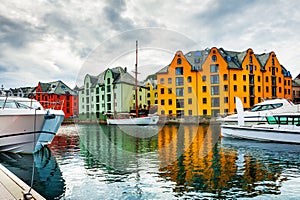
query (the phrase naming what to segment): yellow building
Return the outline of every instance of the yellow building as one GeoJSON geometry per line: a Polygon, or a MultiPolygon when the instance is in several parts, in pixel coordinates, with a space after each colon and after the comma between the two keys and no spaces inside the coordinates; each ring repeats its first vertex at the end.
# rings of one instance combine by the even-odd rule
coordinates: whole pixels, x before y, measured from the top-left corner
{"type": "Polygon", "coordinates": [[[172,62],[157,73],[157,77],[158,85],[157,89],[158,93],[158,114],[163,115],[192,116],[214,116],[221,114],[233,113],[235,110],[235,104],[234,97],[237,96],[241,98],[244,104],[244,108],[249,108],[255,104],[260,102],[263,98],[288,98],[292,99],[292,78],[290,72],[285,69],[279,62],[274,52],[259,54],[254,54],[253,50],[249,49],[243,52],[235,52],[213,47],[214,48],[196,51],[192,51],[184,55],[181,51],[176,52],[172,62]]]}

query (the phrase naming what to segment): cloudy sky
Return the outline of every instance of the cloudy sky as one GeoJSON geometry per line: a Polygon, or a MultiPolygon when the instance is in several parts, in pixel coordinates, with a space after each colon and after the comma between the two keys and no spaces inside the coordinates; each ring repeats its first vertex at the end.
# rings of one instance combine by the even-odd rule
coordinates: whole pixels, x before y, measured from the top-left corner
{"type": "Polygon", "coordinates": [[[170,63],[176,51],[181,49],[185,54],[189,51],[215,47],[236,51],[244,51],[251,47],[257,54],[274,51],[282,65],[290,71],[294,78],[299,72],[300,54],[297,48],[300,47],[300,3],[295,0],[251,0],[203,0],[199,1],[185,0],[162,1],[156,0],[103,0],[99,1],[59,0],[31,0],[27,1],[13,0],[1,0],[0,5],[0,83],[7,89],[11,87],[36,86],[39,81],[46,82],[61,80],[71,87],[82,84],[82,79],[86,74],[97,75],[106,69],[118,66],[127,67],[129,72],[134,71],[135,57],[135,40],[139,41],[138,65],[140,74],[139,79],[145,78],[147,74],[153,73],[170,63]]]}

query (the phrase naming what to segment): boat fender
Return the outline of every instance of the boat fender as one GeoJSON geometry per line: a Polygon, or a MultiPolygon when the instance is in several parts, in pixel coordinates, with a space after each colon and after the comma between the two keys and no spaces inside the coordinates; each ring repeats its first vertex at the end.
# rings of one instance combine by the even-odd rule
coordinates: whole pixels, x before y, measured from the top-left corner
{"type": "Polygon", "coordinates": [[[45,115],[44,118],[45,120],[50,119],[54,119],[55,118],[55,114],[49,114],[49,110],[45,115]]]}

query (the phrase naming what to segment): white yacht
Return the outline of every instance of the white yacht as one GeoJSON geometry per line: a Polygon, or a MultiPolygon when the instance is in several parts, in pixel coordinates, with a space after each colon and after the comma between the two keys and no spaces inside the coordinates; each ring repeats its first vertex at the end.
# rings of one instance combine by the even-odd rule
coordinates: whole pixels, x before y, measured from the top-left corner
{"type": "MultiPolygon", "coordinates": [[[[243,115],[244,117],[244,122],[247,126],[248,125],[255,123],[266,123],[266,116],[277,114],[286,113],[296,113],[300,111],[300,107],[289,100],[285,99],[272,99],[270,100],[264,100],[263,102],[256,104],[249,110],[244,111],[243,115]]],[[[223,118],[219,118],[216,120],[222,124],[237,124],[238,122],[238,114],[232,114],[234,115],[230,115],[223,118]]]]}
{"type": "Polygon", "coordinates": [[[243,110],[241,101],[237,97],[236,101],[237,103],[238,121],[238,125],[221,125],[221,135],[224,137],[229,137],[234,138],[256,140],[261,141],[272,142],[295,143],[300,144],[300,112],[288,113],[283,113],[268,115],[264,117],[266,122],[267,123],[261,123],[257,124],[253,123],[250,125],[245,125],[243,115],[242,109],[243,110]]]}
{"type": "Polygon", "coordinates": [[[52,142],[52,140],[56,134],[64,118],[64,112],[61,110],[48,109],[44,109],[41,104],[37,101],[33,99],[17,97],[0,97],[0,151],[4,151],[18,153],[33,153],[38,151],[44,146],[52,142]]]}

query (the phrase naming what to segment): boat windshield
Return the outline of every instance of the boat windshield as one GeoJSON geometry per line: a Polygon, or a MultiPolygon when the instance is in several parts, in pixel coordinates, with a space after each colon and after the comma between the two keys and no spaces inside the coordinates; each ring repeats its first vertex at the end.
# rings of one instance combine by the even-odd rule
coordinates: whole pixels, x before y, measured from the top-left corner
{"type": "Polygon", "coordinates": [[[272,104],[258,105],[254,106],[249,110],[252,112],[262,111],[275,109],[283,106],[283,104],[281,103],[275,103],[277,104],[272,104]]]}
{"type": "Polygon", "coordinates": [[[0,100],[0,108],[12,108],[21,109],[19,108],[28,109],[41,109],[42,107],[39,102],[31,100],[25,101],[8,100],[4,101],[6,100],[0,100]]]}

